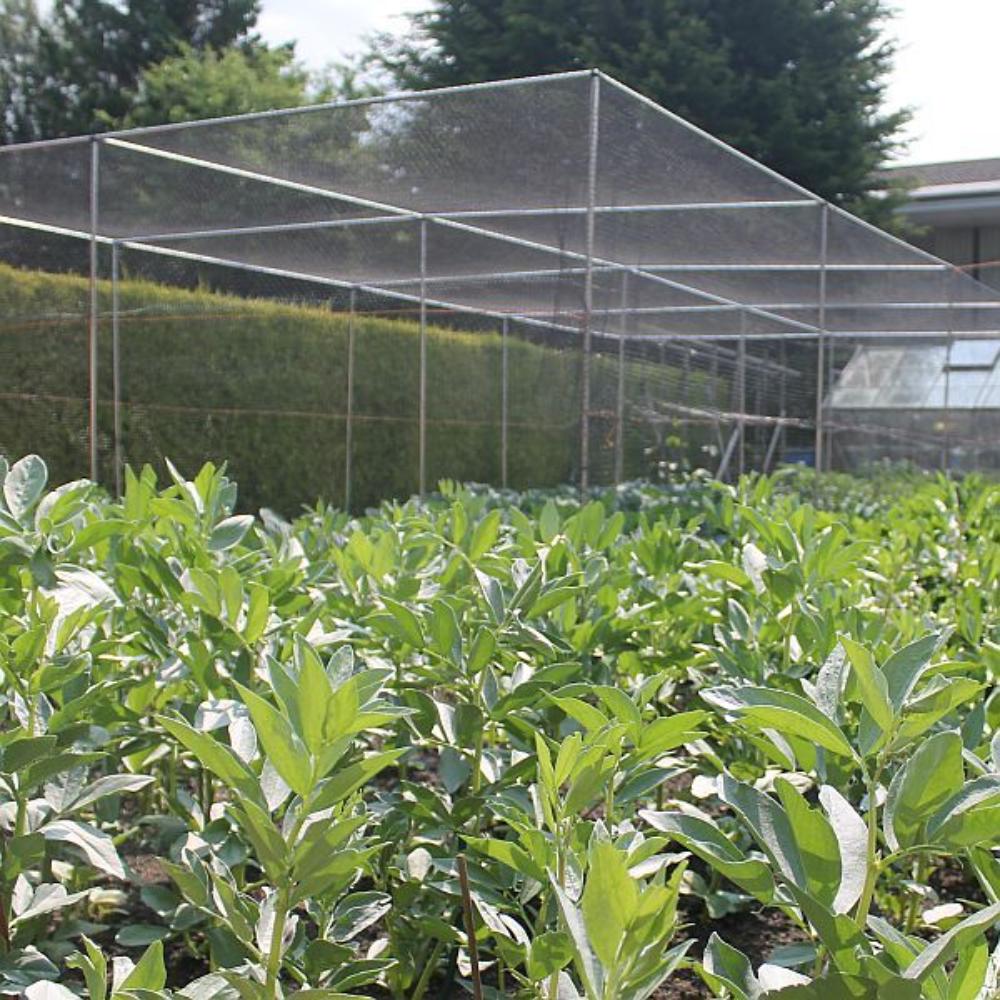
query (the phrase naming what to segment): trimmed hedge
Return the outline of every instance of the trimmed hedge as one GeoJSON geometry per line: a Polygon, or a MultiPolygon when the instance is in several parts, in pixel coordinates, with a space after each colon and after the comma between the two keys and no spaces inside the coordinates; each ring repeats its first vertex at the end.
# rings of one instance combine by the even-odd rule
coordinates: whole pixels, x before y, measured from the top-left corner
{"type": "MultiPolygon", "coordinates": [[[[343,503],[348,319],[319,305],[298,305],[126,279],[120,283],[123,450],[128,463],[161,465],[166,455],[182,470],[194,470],[207,460],[225,462],[241,488],[241,506],[251,510],[265,504],[290,514],[318,497],[343,503]]],[[[45,455],[56,482],[87,473],[87,280],[78,276],[0,267],[0,452],[13,457],[31,451],[45,455]]],[[[418,484],[419,327],[414,321],[359,315],[356,332],[352,507],[359,508],[414,492],[418,484]]],[[[462,332],[431,325],[428,334],[428,483],[444,478],[496,483],[500,480],[500,335],[462,332]]],[[[509,343],[509,482],[512,487],[545,486],[572,481],[577,474],[580,356],[576,350],[556,348],[511,336],[509,343]]],[[[612,357],[593,358],[592,398],[604,415],[595,417],[592,451],[596,480],[610,471],[617,364],[612,357]]],[[[110,286],[100,283],[100,478],[113,483],[110,286]]],[[[629,395],[676,390],[678,371],[660,368],[651,382],[647,365],[628,363],[629,395]]],[[[626,440],[626,469],[635,476],[643,471],[648,435],[632,426],[626,440]]]]}

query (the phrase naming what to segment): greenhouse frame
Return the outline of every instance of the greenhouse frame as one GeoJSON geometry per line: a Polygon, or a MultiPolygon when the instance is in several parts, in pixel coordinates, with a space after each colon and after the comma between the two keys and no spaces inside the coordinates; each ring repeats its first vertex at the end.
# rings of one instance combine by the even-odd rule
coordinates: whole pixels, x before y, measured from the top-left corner
{"type": "MultiPolygon", "coordinates": [[[[121,491],[123,468],[178,453],[220,460],[235,439],[248,455],[276,452],[287,463],[297,439],[321,469],[300,488],[352,507],[394,492],[423,492],[445,477],[525,487],[572,481],[583,489],[661,473],[675,463],[702,465],[721,478],[797,460],[828,468],[856,468],[885,458],[947,469],[998,468],[1000,302],[996,292],[944,262],[848,214],[691,125],[600,71],[585,70],[0,148],[0,261],[20,271],[72,277],[58,306],[21,288],[0,318],[0,363],[6,370],[0,452],[22,446],[15,428],[35,426],[37,409],[59,405],[66,465],[121,491]],[[341,322],[329,369],[321,346],[299,342],[320,312],[341,322]],[[392,487],[360,486],[366,464],[384,463],[388,454],[400,467],[392,487]],[[280,346],[246,338],[266,314],[285,331],[280,346]],[[299,313],[255,311],[261,302],[301,307],[299,313]],[[288,436],[278,446],[267,439],[278,425],[288,436]]],[[[274,485],[261,481],[253,499],[270,503],[274,485]]]]}

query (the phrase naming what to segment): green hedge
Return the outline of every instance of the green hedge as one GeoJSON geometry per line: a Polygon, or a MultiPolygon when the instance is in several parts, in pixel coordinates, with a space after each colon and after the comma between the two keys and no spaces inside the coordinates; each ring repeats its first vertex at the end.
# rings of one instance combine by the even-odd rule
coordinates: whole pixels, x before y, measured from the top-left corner
{"type": "MultiPolygon", "coordinates": [[[[119,285],[124,460],[135,466],[148,462],[161,469],[166,455],[182,470],[197,470],[205,461],[225,462],[241,488],[240,507],[251,510],[266,505],[290,514],[321,497],[339,505],[344,500],[348,316],[318,301],[306,305],[206,290],[193,290],[127,277],[119,285]]],[[[88,473],[88,281],[80,276],[19,269],[0,264],[0,454],[43,453],[57,481],[88,473]]],[[[387,498],[408,496],[418,489],[419,326],[415,321],[375,315],[357,316],[351,506],[358,510],[387,498]]],[[[428,331],[427,475],[430,485],[444,478],[500,484],[501,339],[498,333],[457,331],[432,324],[428,331]]],[[[508,346],[509,391],[508,483],[517,488],[552,486],[576,480],[579,460],[580,355],[571,339],[559,347],[511,335],[508,346]]],[[[629,361],[625,372],[627,397],[634,407],[626,430],[625,475],[646,475],[657,437],[638,415],[651,399],[680,399],[682,372],[668,366],[629,361]]],[[[591,469],[594,482],[609,481],[613,473],[614,412],[618,375],[616,358],[597,354],[592,365],[591,469]]],[[[100,282],[99,440],[101,481],[114,483],[110,284],[100,282]]],[[[707,376],[693,374],[685,397],[697,404],[728,391],[721,379],[713,395],[707,376]]],[[[688,457],[696,461],[699,441],[687,430],[688,457]]]]}
{"type": "MultiPolygon", "coordinates": [[[[133,465],[170,458],[182,469],[194,470],[207,460],[226,463],[241,489],[241,505],[249,510],[265,504],[290,513],[319,496],[339,504],[344,496],[347,316],[318,305],[294,305],[127,279],[120,283],[122,406],[125,459],[133,465]]],[[[56,481],[87,474],[87,280],[77,276],[0,267],[0,453],[15,456],[31,451],[45,455],[56,481]]],[[[352,505],[357,508],[415,492],[418,482],[418,325],[412,321],[361,315],[357,320],[352,505]]],[[[460,332],[431,325],[428,338],[428,481],[446,478],[498,483],[500,479],[500,335],[460,332]]],[[[512,336],[509,342],[509,483],[516,487],[554,485],[573,480],[577,473],[580,357],[576,349],[561,350],[512,336]]],[[[113,482],[110,286],[100,283],[100,436],[101,480],[113,482]]],[[[617,375],[614,358],[594,358],[592,392],[598,410],[614,397],[617,375]]],[[[593,462],[598,475],[610,469],[613,422],[608,412],[594,421],[593,462]]],[[[641,473],[646,442],[638,432],[627,437],[627,466],[632,475],[641,473]]],[[[629,365],[628,385],[640,386],[643,366],[629,365]]]]}

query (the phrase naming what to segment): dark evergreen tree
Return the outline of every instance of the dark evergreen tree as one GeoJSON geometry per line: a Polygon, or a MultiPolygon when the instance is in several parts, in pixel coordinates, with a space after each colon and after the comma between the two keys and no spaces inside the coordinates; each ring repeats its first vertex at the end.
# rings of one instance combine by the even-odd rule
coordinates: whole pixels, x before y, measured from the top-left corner
{"type": "Polygon", "coordinates": [[[36,132],[33,116],[32,98],[37,80],[40,22],[35,0],[0,0],[0,144],[31,138],[36,132]]]}
{"type": "Polygon", "coordinates": [[[820,195],[873,216],[887,218],[891,200],[884,197],[876,170],[894,148],[908,112],[887,112],[883,106],[895,45],[881,35],[889,10],[884,0],[437,0],[433,8],[412,18],[414,30],[407,37],[378,39],[373,59],[403,86],[430,87],[596,66],[820,195]]]}
{"type": "Polygon", "coordinates": [[[36,133],[47,138],[96,130],[123,119],[130,110],[142,71],[180,53],[185,45],[194,50],[221,49],[234,45],[251,47],[259,42],[251,33],[259,13],[259,0],[128,0],[124,4],[106,0],[58,0],[40,32],[32,115],[36,133]]]}

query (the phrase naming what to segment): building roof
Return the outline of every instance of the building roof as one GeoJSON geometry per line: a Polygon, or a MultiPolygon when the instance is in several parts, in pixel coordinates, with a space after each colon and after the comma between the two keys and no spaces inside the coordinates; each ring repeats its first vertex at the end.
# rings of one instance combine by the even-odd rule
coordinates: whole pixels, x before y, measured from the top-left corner
{"type": "Polygon", "coordinates": [[[890,176],[900,176],[912,181],[919,188],[945,186],[963,184],[978,184],[994,181],[1000,184],[1000,157],[993,158],[898,166],[889,168],[884,172],[890,176]]]}

